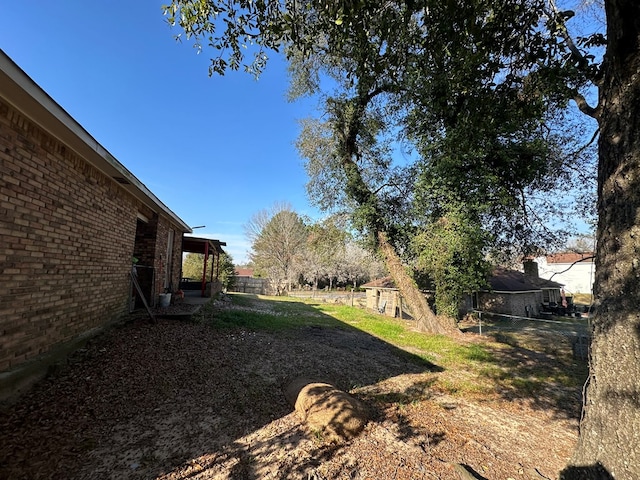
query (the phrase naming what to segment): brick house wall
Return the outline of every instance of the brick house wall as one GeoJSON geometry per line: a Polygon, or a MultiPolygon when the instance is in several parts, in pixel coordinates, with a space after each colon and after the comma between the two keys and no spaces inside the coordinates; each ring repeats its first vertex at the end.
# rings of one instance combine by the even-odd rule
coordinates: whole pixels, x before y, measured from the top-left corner
{"type": "MultiPolygon", "coordinates": [[[[182,231],[166,218],[155,214],[145,216],[148,220],[144,221],[138,218],[133,255],[138,261],[136,265],[137,279],[145,295],[146,300],[150,306],[156,305],[159,294],[178,291],[181,277],[182,259],[182,250],[181,245],[182,231]],[[172,240],[172,250],[168,251],[170,235],[172,240]]],[[[136,308],[142,308],[142,302],[138,299],[132,305],[136,308]]],[[[132,296],[136,292],[132,290],[132,296]]]]}
{"type": "MultiPolygon", "coordinates": [[[[177,287],[180,277],[181,239],[186,227],[151,210],[109,176],[104,174],[0,97],[0,284],[0,373],[5,372],[90,332],[110,324],[128,313],[131,299],[130,271],[135,248],[140,237],[138,230],[140,214],[149,219],[147,261],[154,269],[156,279],[163,278],[171,264],[170,283],[177,287]],[[167,246],[169,231],[173,231],[174,244],[169,256],[173,261],[167,264],[167,246]]],[[[152,297],[165,290],[164,281],[156,281],[152,297]]]]}
{"type": "Polygon", "coordinates": [[[540,306],[542,302],[542,291],[520,292],[478,292],[478,309],[483,311],[501,314],[525,317],[536,316],[539,314],[540,306]]]}

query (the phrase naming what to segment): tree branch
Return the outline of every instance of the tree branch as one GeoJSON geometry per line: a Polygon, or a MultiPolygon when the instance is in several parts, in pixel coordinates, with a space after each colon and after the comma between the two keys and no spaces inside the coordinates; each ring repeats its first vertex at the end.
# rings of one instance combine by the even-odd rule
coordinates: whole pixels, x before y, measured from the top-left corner
{"type": "Polygon", "coordinates": [[[587,102],[583,95],[577,93],[574,97],[574,101],[575,101],[580,111],[585,114],[597,120],[598,120],[600,116],[599,109],[590,106],[587,102]]]}
{"type": "Polygon", "coordinates": [[[580,262],[594,259],[595,257],[594,255],[590,255],[592,256],[585,257],[578,260],[572,263],[568,268],[564,270],[559,272],[555,272],[549,279],[550,281],[555,275],[564,273],[568,271],[575,265],[580,262]]]}
{"type": "Polygon", "coordinates": [[[547,12],[548,18],[553,18],[557,23],[558,29],[560,34],[565,41],[568,48],[571,53],[571,56],[576,60],[578,64],[577,66],[585,73],[587,77],[597,85],[599,80],[589,70],[589,61],[578,48],[570,35],[566,26],[565,17],[561,15],[559,10],[554,0],[549,0],[549,4],[551,8],[551,12],[547,12]]]}

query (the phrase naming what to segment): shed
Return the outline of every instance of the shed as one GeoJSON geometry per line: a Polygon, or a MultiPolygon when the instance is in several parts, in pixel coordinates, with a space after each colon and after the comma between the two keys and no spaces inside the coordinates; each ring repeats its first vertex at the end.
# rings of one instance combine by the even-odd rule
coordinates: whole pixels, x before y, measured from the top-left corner
{"type": "Polygon", "coordinates": [[[360,286],[365,289],[366,295],[366,308],[385,315],[395,317],[401,315],[402,309],[402,299],[400,293],[395,284],[391,276],[376,279],[360,286]]]}

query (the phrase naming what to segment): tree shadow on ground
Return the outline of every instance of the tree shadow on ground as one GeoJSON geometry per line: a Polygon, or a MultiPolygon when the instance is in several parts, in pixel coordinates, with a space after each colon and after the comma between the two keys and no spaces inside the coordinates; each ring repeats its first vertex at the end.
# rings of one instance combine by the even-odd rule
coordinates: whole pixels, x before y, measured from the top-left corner
{"type": "MultiPolygon", "coordinates": [[[[0,449],[0,476],[17,479],[60,478],[76,479],[93,478],[191,478],[206,470],[226,469],[231,478],[261,478],[267,466],[255,460],[257,455],[273,460],[291,450],[307,437],[297,421],[291,418],[291,407],[286,403],[282,390],[288,380],[299,375],[325,379],[347,392],[355,386],[371,385],[384,379],[410,373],[418,374],[442,370],[437,366],[299,303],[291,307],[296,315],[306,316],[302,326],[269,330],[245,325],[219,329],[209,324],[162,320],[155,324],[138,320],[108,331],[69,358],[69,363],[34,388],[17,403],[1,410],[0,423],[7,434],[0,449]]],[[[307,460],[279,458],[283,473],[304,473],[342,447],[317,441],[307,460]]],[[[257,314],[274,319],[287,315],[262,302],[265,311],[257,314]]]]}
{"type": "Polygon", "coordinates": [[[570,466],[563,470],[560,475],[560,480],[613,480],[614,478],[602,464],[598,463],[590,466],[570,466]]]}
{"type": "Polygon", "coordinates": [[[492,360],[488,363],[494,368],[487,368],[481,374],[496,384],[497,393],[507,400],[527,400],[533,408],[551,412],[559,419],[576,419],[580,416],[582,404],[582,389],[588,375],[588,366],[586,361],[574,358],[571,353],[570,342],[566,339],[546,335],[516,334],[507,335],[500,333],[487,336],[491,339],[509,346],[501,349],[490,342],[484,345],[491,354],[492,360]]]}

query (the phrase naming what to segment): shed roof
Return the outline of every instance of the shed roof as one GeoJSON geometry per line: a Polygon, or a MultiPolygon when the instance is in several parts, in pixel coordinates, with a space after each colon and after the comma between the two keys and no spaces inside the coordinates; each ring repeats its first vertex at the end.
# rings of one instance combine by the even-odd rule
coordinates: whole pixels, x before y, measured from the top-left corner
{"type": "Polygon", "coordinates": [[[397,288],[394,281],[393,281],[392,277],[388,276],[386,277],[380,278],[361,285],[361,287],[366,288],[382,288],[395,289],[397,288]]]}
{"type": "Polygon", "coordinates": [[[0,48],[0,96],[32,121],[63,143],[71,148],[86,161],[107,176],[111,177],[118,185],[157,213],[162,213],[172,219],[185,232],[192,232],[191,228],[161,201],[138,179],[112,155],[54,100],[38,85],[10,58],[0,48]]]}

